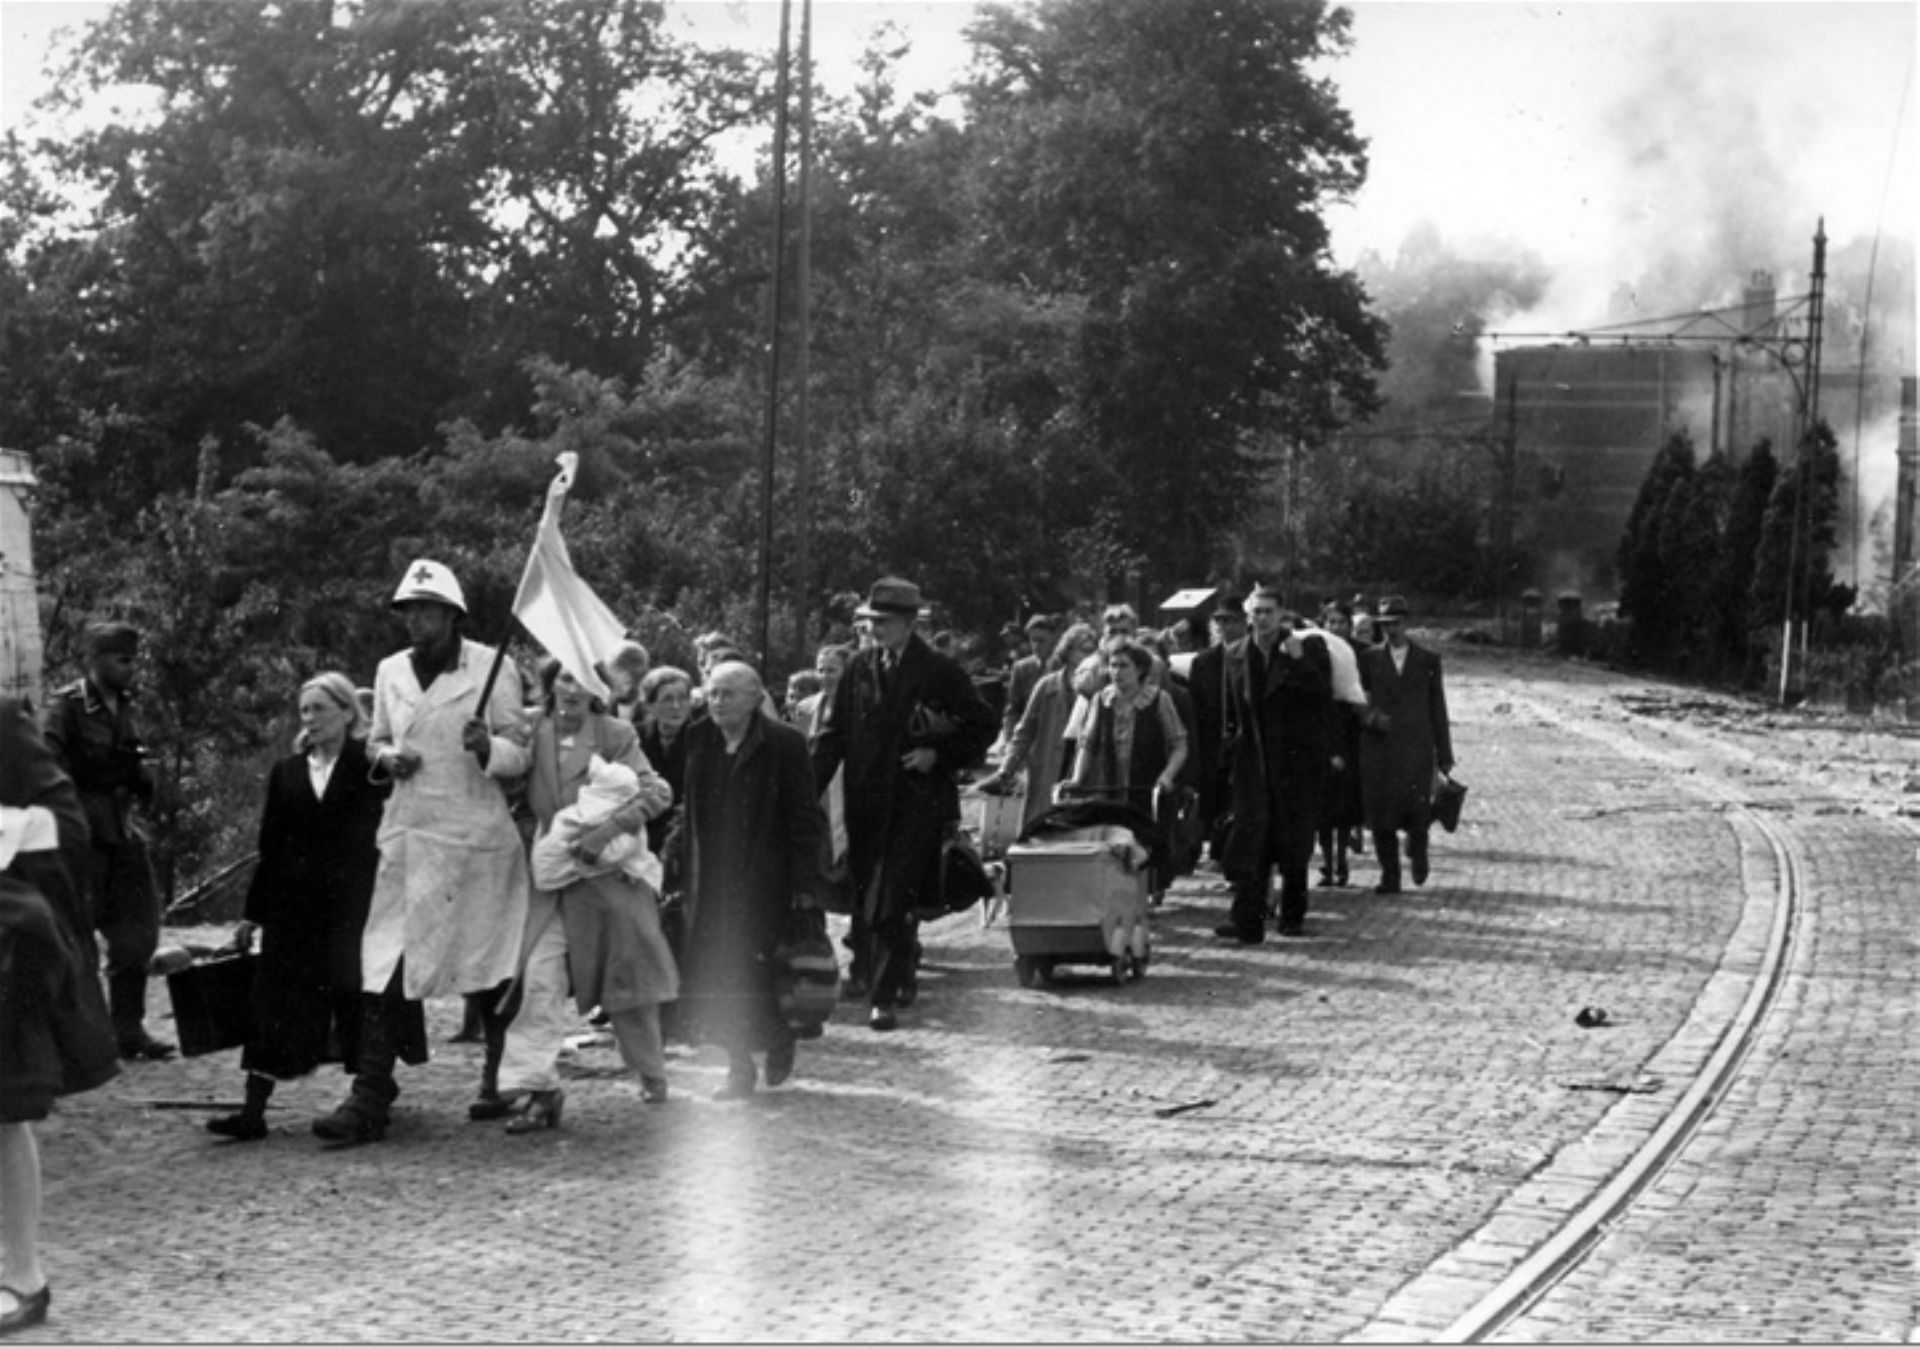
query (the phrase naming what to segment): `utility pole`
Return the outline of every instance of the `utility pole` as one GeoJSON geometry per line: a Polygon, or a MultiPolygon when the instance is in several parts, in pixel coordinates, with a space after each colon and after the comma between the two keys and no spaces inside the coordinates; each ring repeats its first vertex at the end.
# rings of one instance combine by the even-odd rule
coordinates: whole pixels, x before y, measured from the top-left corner
{"type": "Polygon", "coordinates": [[[772,178],[773,206],[767,340],[768,363],[761,484],[761,523],[760,560],[756,609],[757,650],[763,674],[767,673],[771,650],[771,589],[775,470],[779,416],[781,334],[785,215],[785,203],[791,0],[781,0],[772,178]]]}
{"type": "MultiPolygon", "coordinates": [[[[1789,696],[1793,658],[1796,592],[1807,588],[1811,548],[1802,545],[1810,511],[1808,500],[1811,484],[1809,438],[1817,419],[1823,320],[1826,242],[1823,216],[1817,224],[1809,301],[1807,351],[1796,416],[1795,453],[1796,490],[1784,604],[1779,701],[1784,706],[1789,696]]],[[[1810,616],[1801,617],[1803,655],[1807,643],[1806,628],[1810,616]]],[[[1806,608],[1810,597],[1802,594],[1800,608],[1806,608]]],[[[1792,366],[1781,358],[1791,376],[1792,366]]]]}
{"type": "Polygon", "coordinates": [[[811,55],[811,0],[802,0],[799,54],[801,86],[799,139],[799,212],[797,311],[798,347],[796,367],[798,386],[795,437],[796,573],[793,589],[794,629],[798,657],[804,665],[808,660],[812,587],[812,489],[810,427],[812,187],[813,149],[813,75],[811,55]]]}

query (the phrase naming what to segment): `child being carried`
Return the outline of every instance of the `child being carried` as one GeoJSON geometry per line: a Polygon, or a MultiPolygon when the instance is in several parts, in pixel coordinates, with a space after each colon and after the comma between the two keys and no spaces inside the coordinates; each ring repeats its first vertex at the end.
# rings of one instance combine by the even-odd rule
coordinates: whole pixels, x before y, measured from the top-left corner
{"type": "Polygon", "coordinates": [[[543,890],[555,891],[585,879],[617,872],[645,885],[657,896],[661,881],[661,864],[648,847],[644,829],[615,836],[591,861],[584,856],[580,844],[582,837],[639,796],[639,776],[626,764],[609,762],[596,753],[589,761],[588,783],[581,788],[575,803],[557,812],[549,829],[534,841],[531,859],[533,883],[543,890]]]}

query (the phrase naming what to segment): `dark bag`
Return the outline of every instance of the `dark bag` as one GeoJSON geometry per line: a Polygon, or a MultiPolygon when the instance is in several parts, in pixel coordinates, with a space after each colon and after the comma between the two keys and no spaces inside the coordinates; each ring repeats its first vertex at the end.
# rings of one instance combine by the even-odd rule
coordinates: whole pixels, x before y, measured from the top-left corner
{"type": "Polygon", "coordinates": [[[923,921],[929,921],[965,911],[996,893],[992,879],[975,845],[965,833],[955,828],[950,831],[942,849],[939,892],[936,904],[915,909],[914,916],[923,921]]]}
{"type": "Polygon", "coordinates": [[[223,953],[166,976],[182,1055],[193,1057],[244,1045],[254,1032],[254,983],[260,958],[252,953],[223,953]]]}
{"type": "Polygon", "coordinates": [[[1462,807],[1468,791],[1467,786],[1443,774],[1436,783],[1432,804],[1432,817],[1449,833],[1455,832],[1460,821],[1462,807]]]}
{"type": "Polygon", "coordinates": [[[817,1038],[831,1014],[839,996],[839,973],[836,955],[827,930],[824,910],[796,907],[790,911],[786,936],[774,955],[775,992],[782,1016],[800,1038],[817,1038]]]}

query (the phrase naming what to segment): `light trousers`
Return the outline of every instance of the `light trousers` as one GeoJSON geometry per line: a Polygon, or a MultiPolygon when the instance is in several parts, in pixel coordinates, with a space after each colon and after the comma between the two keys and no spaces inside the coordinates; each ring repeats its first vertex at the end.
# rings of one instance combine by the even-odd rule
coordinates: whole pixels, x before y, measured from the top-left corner
{"type": "MultiPolygon", "coordinates": [[[[559,1087],[558,1060],[567,1035],[579,1022],[571,998],[565,926],[556,895],[536,890],[531,897],[524,945],[525,961],[520,1009],[507,1031],[498,1088],[504,1092],[550,1091],[559,1087]]],[[[624,1065],[644,1078],[665,1078],[666,1065],[657,1003],[607,1013],[624,1065]]]]}

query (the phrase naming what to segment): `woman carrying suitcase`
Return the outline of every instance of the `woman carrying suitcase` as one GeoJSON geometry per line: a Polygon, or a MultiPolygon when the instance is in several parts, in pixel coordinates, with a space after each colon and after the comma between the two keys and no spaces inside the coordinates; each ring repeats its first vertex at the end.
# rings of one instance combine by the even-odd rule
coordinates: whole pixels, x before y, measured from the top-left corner
{"type": "MultiPolygon", "coordinates": [[[[261,949],[254,990],[255,1024],[240,1063],[247,1074],[243,1109],[207,1122],[210,1133],[249,1142],[267,1136],[265,1109],[277,1082],[303,1076],[325,1061],[353,1062],[361,1020],[360,946],[378,863],[376,839],[390,783],[371,783],[365,745],[366,723],[352,683],[342,673],[324,672],[308,680],[299,691],[295,753],[275,763],[269,773],[259,839],[259,859],[234,942],[245,949],[259,933],[261,949]]],[[[416,1023],[408,1032],[424,1054],[425,1031],[416,1007],[416,1023]]]]}

